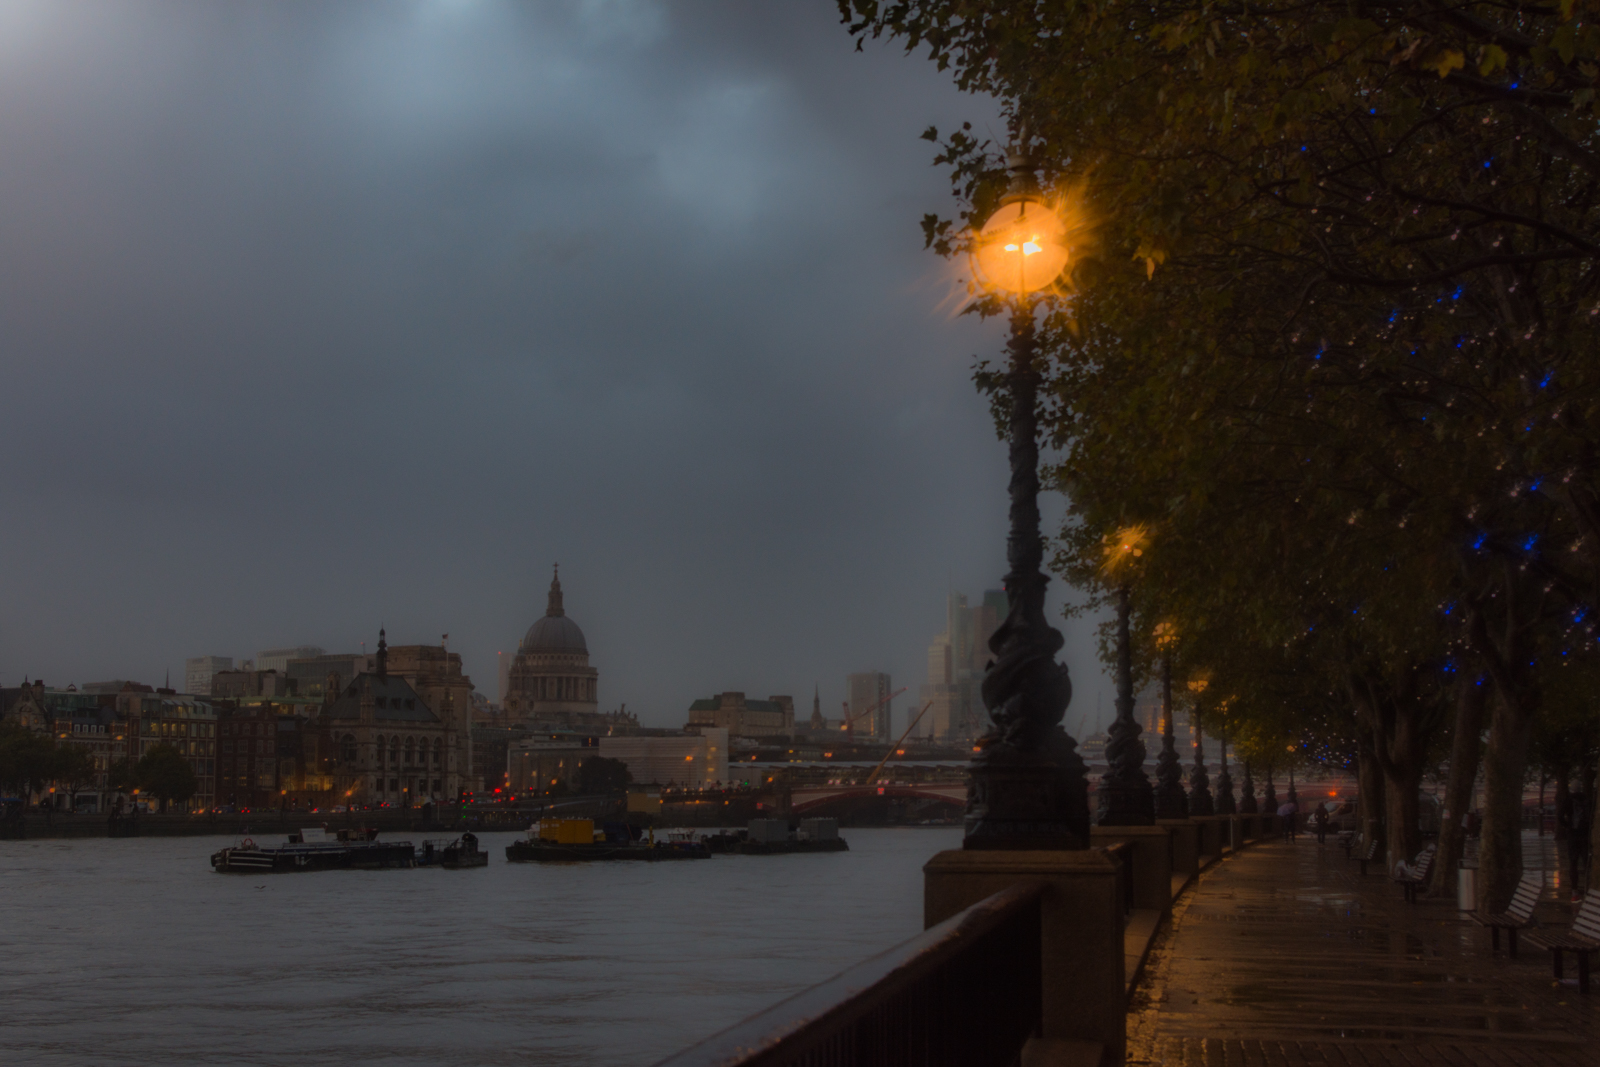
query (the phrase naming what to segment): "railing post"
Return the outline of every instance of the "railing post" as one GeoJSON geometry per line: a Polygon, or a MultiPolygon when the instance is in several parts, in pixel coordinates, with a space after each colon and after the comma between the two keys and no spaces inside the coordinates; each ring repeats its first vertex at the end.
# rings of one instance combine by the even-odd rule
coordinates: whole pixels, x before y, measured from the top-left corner
{"type": "Polygon", "coordinates": [[[952,850],[939,853],[925,865],[925,926],[932,926],[1008,886],[1025,881],[1041,881],[1046,888],[1041,901],[1041,1038],[1053,1041],[1085,1042],[1100,1046],[1103,1067],[1122,1064],[1125,1058],[1125,1013],[1123,921],[1116,862],[1099,851],[1022,851],[952,850]]]}

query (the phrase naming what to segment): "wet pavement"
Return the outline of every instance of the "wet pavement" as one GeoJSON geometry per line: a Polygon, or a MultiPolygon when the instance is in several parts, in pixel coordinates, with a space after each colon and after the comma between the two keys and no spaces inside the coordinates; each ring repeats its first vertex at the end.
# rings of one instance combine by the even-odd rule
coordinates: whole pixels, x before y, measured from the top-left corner
{"type": "MultiPolygon", "coordinates": [[[[1404,904],[1400,888],[1374,864],[1365,878],[1338,846],[1303,835],[1295,844],[1275,842],[1254,846],[1211,867],[1175,905],[1171,927],[1158,939],[1130,1006],[1128,1063],[1174,1065],[1364,1065],[1483,1064],[1503,1067],[1600,1065],[1600,982],[1586,998],[1571,984],[1555,984],[1548,954],[1525,944],[1516,961],[1490,949],[1489,934],[1457,911],[1454,898],[1404,904]]],[[[1529,834],[1527,860],[1552,868],[1537,916],[1546,924],[1567,924],[1572,908],[1556,900],[1555,851],[1529,834]]]]}

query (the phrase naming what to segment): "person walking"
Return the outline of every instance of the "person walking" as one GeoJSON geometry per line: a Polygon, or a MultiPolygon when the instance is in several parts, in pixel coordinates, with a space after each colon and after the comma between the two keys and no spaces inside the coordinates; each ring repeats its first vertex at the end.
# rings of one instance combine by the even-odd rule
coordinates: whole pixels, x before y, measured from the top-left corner
{"type": "Polygon", "coordinates": [[[1312,814],[1312,821],[1318,844],[1323,845],[1325,841],[1329,817],[1329,813],[1324,802],[1319,802],[1312,814]]]}
{"type": "Polygon", "coordinates": [[[1284,840],[1290,841],[1294,840],[1296,830],[1295,821],[1298,806],[1292,802],[1287,801],[1279,807],[1277,813],[1282,821],[1283,835],[1284,840]]]}

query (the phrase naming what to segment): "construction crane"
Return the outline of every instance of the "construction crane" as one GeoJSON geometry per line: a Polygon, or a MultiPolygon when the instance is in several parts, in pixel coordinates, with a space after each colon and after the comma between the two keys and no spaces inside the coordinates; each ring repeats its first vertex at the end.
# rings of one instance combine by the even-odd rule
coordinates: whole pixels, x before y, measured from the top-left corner
{"type": "Polygon", "coordinates": [[[911,721],[904,732],[895,744],[885,755],[869,776],[866,783],[868,786],[875,784],[884,767],[891,757],[899,752],[904,743],[921,719],[932,706],[933,701],[928,701],[911,721]]]}
{"type": "Polygon", "coordinates": [[[877,701],[856,715],[851,714],[848,701],[843,704],[843,711],[844,719],[842,729],[847,733],[849,740],[854,741],[853,726],[854,722],[869,715],[901,694],[907,691],[906,686],[877,701]]]}

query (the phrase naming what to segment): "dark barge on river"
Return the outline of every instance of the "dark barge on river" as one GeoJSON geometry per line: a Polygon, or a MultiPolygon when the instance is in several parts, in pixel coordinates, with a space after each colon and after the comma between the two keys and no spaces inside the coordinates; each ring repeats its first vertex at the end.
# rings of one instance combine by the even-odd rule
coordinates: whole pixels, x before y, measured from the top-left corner
{"type": "Polygon", "coordinates": [[[211,856],[212,868],[219,873],[268,873],[347,869],[409,868],[415,866],[415,850],[411,842],[378,842],[376,829],[327,831],[321,827],[301,830],[288,836],[287,843],[277,846],[258,846],[248,837],[237,846],[220,850],[211,856]]]}
{"type": "Polygon", "coordinates": [[[710,851],[716,853],[755,855],[848,851],[848,843],[838,835],[837,821],[830,818],[802,819],[796,830],[791,831],[786,819],[752,819],[745,830],[723,831],[703,839],[710,851]]]}

